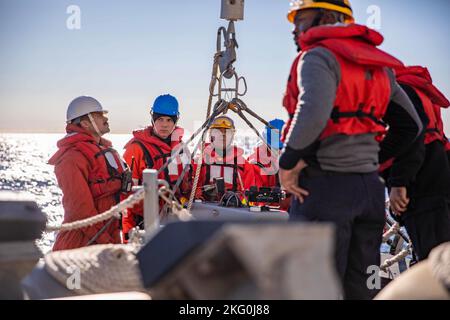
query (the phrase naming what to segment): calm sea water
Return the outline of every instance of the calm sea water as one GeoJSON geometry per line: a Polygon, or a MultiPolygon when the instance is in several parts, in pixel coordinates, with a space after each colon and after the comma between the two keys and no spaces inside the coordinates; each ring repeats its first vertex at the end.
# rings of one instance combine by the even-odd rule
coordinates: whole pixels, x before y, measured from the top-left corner
{"type": "MultiPolygon", "coordinates": [[[[24,192],[32,195],[40,208],[46,215],[48,220],[48,224],[58,225],[62,222],[64,213],[61,203],[62,192],[57,185],[56,178],[53,171],[53,167],[47,164],[48,159],[56,152],[57,148],[56,144],[58,140],[62,138],[65,134],[0,134],[0,191],[5,190],[19,192],[24,192]]],[[[123,153],[123,147],[132,135],[111,134],[104,137],[112,141],[113,145],[119,153],[123,153]]],[[[55,238],[55,233],[45,233],[38,243],[39,248],[45,253],[51,249],[55,238]]],[[[250,153],[256,143],[257,139],[252,137],[243,137],[241,136],[236,138],[236,143],[244,148],[247,155],[250,153]]]]}

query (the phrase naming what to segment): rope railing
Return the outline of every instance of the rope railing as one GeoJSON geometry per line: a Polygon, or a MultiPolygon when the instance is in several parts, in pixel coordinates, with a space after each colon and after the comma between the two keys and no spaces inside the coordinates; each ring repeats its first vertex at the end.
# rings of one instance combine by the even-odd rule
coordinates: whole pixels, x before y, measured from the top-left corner
{"type": "MultiPolygon", "coordinates": [[[[121,213],[127,209],[131,208],[143,200],[145,195],[145,189],[140,188],[132,195],[103,213],[84,219],[68,223],[65,223],[58,226],[47,226],[44,232],[66,231],[75,230],[94,225],[112,218],[120,219],[121,213]]],[[[178,216],[183,220],[191,216],[184,211],[183,215],[177,214],[184,210],[183,206],[176,200],[172,191],[164,186],[159,189],[158,196],[166,202],[174,212],[178,216]],[[165,195],[170,193],[171,197],[165,195]]]]}
{"type": "Polygon", "coordinates": [[[191,210],[194,200],[199,180],[201,170],[203,162],[203,153],[201,153],[198,159],[197,165],[194,178],[193,185],[189,199],[187,209],[190,210],[191,210]]]}
{"type": "MultiPolygon", "coordinates": [[[[388,271],[390,267],[399,262],[403,260],[411,253],[412,244],[409,238],[401,231],[400,224],[388,216],[386,225],[390,228],[383,234],[383,242],[387,242],[393,235],[398,235],[406,241],[409,244],[397,254],[391,258],[387,259],[381,264],[380,269],[386,272],[388,271]]],[[[388,212],[390,205],[389,200],[385,202],[385,207],[388,212]]]]}
{"type": "Polygon", "coordinates": [[[409,255],[411,247],[411,243],[409,243],[406,248],[401,251],[396,255],[391,258],[385,260],[380,267],[381,270],[386,271],[387,271],[389,267],[390,267],[396,263],[399,262],[404,259],[409,255]]]}
{"type": "Polygon", "coordinates": [[[176,217],[182,221],[187,221],[193,218],[189,211],[182,206],[176,198],[172,190],[165,188],[167,187],[163,187],[159,189],[158,193],[160,198],[164,201],[171,207],[172,211],[172,212],[176,217]],[[169,194],[169,197],[166,195],[169,194]]]}
{"type": "MultiPolygon", "coordinates": [[[[136,192],[108,210],[100,214],[81,220],[63,224],[59,226],[46,226],[45,232],[66,231],[75,230],[94,225],[109,219],[120,219],[121,213],[142,201],[145,197],[146,189],[142,187],[135,187],[136,192]]],[[[176,198],[173,190],[163,185],[158,191],[158,197],[162,199],[171,209],[173,214],[181,221],[186,221],[192,219],[190,211],[194,197],[191,195],[189,203],[185,209],[176,198]]],[[[409,239],[405,239],[408,244],[406,247],[393,257],[385,260],[380,266],[381,270],[386,271],[393,265],[405,259],[410,253],[412,246],[409,239]]],[[[401,233],[399,222],[392,223],[392,221],[388,221],[387,226],[391,227],[383,235],[383,242],[386,242],[393,236],[401,233]]],[[[198,173],[194,180],[194,186],[196,186],[198,182],[198,173]]],[[[197,167],[197,172],[201,166],[201,159],[197,167]]],[[[195,187],[191,190],[194,191],[195,187]]]]}
{"type": "Polygon", "coordinates": [[[121,212],[127,209],[131,208],[136,204],[143,200],[145,195],[145,189],[141,189],[126,199],[111,208],[103,213],[85,219],[63,224],[59,226],[47,226],[45,232],[63,231],[67,231],[74,230],[94,225],[100,222],[105,221],[113,217],[119,219],[121,212]]]}
{"type": "Polygon", "coordinates": [[[388,231],[386,231],[383,235],[383,242],[387,242],[390,238],[392,236],[398,234],[399,230],[400,232],[400,227],[399,223],[396,222],[390,227],[388,231]]]}

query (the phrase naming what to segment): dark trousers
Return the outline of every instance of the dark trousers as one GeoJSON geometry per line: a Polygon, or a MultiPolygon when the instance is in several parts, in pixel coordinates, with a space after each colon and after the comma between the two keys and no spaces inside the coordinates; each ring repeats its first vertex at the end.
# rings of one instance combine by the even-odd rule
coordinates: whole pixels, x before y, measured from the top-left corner
{"type": "Polygon", "coordinates": [[[408,210],[400,217],[400,223],[404,225],[411,240],[418,261],[426,259],[433,248],[444,242],[450,241],[450,196],[428,196],[430,197],[412,198],[408,206],[408,210]]]}
{"type": "Polygon", "coordinates": [[[368,266],[380,266],[380,249],[385,221],[385,186],[379,177],[377,173],[340,175],[330,174],[309,174],[307,169],[301,174],[299,185],[311,193],[302,204],[294,198],[290,210],[290,219],[296,221],[333,222],[336,228],[335,262],[337,271],[341,279],[346,299],[371,299],[378,293],[378,289],[369,289],[367,285],[368,278],[373,275],[367,272],[368,266]]]}

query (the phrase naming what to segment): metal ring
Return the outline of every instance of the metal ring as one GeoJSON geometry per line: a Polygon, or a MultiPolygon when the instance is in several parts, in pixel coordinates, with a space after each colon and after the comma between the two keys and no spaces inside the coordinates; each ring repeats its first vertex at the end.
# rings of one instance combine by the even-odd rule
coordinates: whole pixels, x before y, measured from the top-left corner
{"type": "Polygon", "coordinates": [[[238,78],[238,82],[239,84],[240,80],[243,80],[245,89],[243,93],[242,94],[238,92],[237,93],[238,96],[243,96],[247,93],[248,89],[245,77],[242,76],[238,78]]]}

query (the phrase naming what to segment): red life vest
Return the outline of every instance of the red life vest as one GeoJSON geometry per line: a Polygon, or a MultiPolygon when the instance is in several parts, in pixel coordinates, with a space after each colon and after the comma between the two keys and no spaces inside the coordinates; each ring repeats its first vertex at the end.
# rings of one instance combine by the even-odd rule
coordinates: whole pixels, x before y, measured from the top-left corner
{"type": "Polygon", "coordinates": [[[300,60],[302,56],[301,52],[295,59],[291,67],[290,74],[288,79],[287,88],[282,103],[287,112],[288,112],[289,118],[286,122],[283,128],[281,137],[281,141],[286,142],[286,140],[292,121],[294,115],[297,107],[300,91],[298,87],[298,65],[300,60]]]}
{"type": "Polygon", "coordinates": [[[74,125],[68,125],[67,129],[68,135],[58,142],[59,149],[53,157],[49,160],[49,164],[55,164],[62,155],[69,149],[74,149],[82,153],[89,162],[91,169],[88,176],[88,182],[91,193],[95,203],[97,203],[99,199],[113,195],[117,197],[118,202],[122,183],[122,174],[127,167],[116,150],[111,147],[111,142],[102,138],[99,145],[92,136],[82,131],[82,129],[74,125]]]}
{"type": "Polygon", "coordinates": [[[398,83],[410,86],[418,95],[422,103],[425,112],[429,120],[425,135],[425,144],[428,144],[437,140],[441,141],[445,144],[449,143],[444,134],[444,127],[441,114],[441,108],[447,108],[450,104],[449,100],[433,85],[428,69],[420,66],[413,66],[395,69],[398,83]]]}
{"type": "Polygon", "coordinates": [[[344,26],[325,26],[315,27],[300,35],[300,41],[303,50],[297,57],[292,66],[283,103],[290,117],[283,131],[283,139],[285,139],[292,119],[296,111],[298,104],[299,97],[302,93],[298,87],[298,70],[300,58],[310,50],[317,47],[324,47],[332,52],[340,65],[341,73],[341,79],[338,86],[333,110],[329,120],[319,139],[322,140],[334,135],[342,134],[347,135],[355,135],[373,133],[380,135],[385,134],[385,127],[381,120],[385,113],[390,100],[390,81],[385,67],[393,68],[403,66],[400,61],[377,48],[383,41],[381,34],[362,25],[351,24],[344,26]]]}
{"type": "Polygon", "coordinates": [[[273,155],[270,149],[264,144],[257,147],[252,155],[250,155],[248,159],[249,163],[255,166],[255,172],[257,177],[254,177],[254,182],[256,186],[261,187],[275,187],[280,185],[278,177],[278,157],[273,155]]]}
{"type": "MultiPolygon", "coordinates": [[[[441,108],[449,107],[450,103],[446,97],[433,85],[431,76],[429,73],[428,69],[420,66],[412,66],[410,67],[404,67],[396,68],[396,77],[399,84],[407,85],[413,89],[421,100],[425,114],[427,115],[429,122],[425,134],[425,145],[429,144],[435,141],[442,141],[446,148],[450,148],[450,144],[444,134],[444,128],[441,113],[441,108]]],[[[382,172],[392,166],[394,159],[391,159],[380,165],[379,172],[382,172]]]]}
{"type": "MultiPolygon", "coordinates": [[[[181,144],[184,131],[182,128],[176,127],[171,136],[171,142],[170,146],[153,134],[153,127],[149,127],[141,130],[137,130],[133,132],[133,138],[129,141],[125,147],[125,149],[132,144],[136,144],[140,146],[144,154],[144,157],[147,168],[152,168],[158,170],[163,167],[172,154],[173,149],[181,144]]],[[[177,181],[183,171],[184,164],[190,162],[189,155],[182,151],[159,175],[159,179],[163,179],[173,186],[177,181]]]]}
{"type": "Polygon", "coordinates": [[[202,166],[202,173],[203,181],[200,181],[200,186],[212,184],[214,183],[214,178],[224,178],[225,188],[228,191],[243,191],[245,188],[244,184],[245,174],[245,166],[247,162],[243,156],[244,152],[241,148],[234,146],[230,153],[225,156],[224,158],[217,154],[212,144],[206,144],[203,155],[204,155],[202,166]]]}

